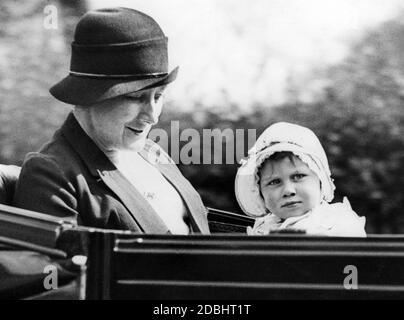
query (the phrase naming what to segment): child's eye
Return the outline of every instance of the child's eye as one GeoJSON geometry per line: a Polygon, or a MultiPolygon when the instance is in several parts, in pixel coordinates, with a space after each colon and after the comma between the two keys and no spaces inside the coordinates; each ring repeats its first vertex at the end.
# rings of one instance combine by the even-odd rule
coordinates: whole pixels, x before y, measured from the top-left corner
{"type": "Polygon", "coordinates": [[[272,186],[276,185],[280,183],[280,180],[279,179],[275,179],[270,181],[269,180],[268,185],[272,186]]]}
{"type": "Polygon", "coordinates": [[[292,176],[292,180],[294,181],[298,181],[302,179],[307,175],[303,174],[295,174],[292,176]]]}

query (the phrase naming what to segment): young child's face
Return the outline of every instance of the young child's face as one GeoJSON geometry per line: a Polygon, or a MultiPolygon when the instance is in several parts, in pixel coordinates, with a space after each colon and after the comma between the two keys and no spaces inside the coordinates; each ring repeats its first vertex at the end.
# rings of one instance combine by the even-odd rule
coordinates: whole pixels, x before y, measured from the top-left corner
{"type": "Polygon", "coordinates": [[[293,155],[293,162],[287,157],[276,161],[272,160],[267,160],[264,164],[259,173],[260,177],[260,181],[259,186],[264,199],[265,204],[268,210],[272,213],[283,219],[300,216],[306,213],[320,203],[321,197],[319,177],[302,161],[297,157],[293,155]]]}

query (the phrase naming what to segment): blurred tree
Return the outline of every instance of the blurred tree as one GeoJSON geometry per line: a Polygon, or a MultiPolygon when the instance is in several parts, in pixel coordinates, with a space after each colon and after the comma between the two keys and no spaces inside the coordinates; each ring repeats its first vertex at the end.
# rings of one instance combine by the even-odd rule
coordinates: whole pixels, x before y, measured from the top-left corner
{"type": "Polygon", "coordinates": [[[81,16],[89,9],[88,6],[87,1],[83,0],[58,0],[61,10],[61,20],[63,21],[63,25],[64,37],[66,42],[69,46],[72,41],[74,37],[74,30],[77,23],[81,16]]]}
{"type": "Polygon", "coordinates": [[[71,34],[69,21],[76,20],[83,11],[86,1],[51,1],[37,0],[33,1],[23,0],[18,1],[10,0],[3,0],[0,4],[0,34],[2,45],[0,51],[0,66],[2,71],[0,75],[0,141],[1,145],[0,154],[0,162],[21,164],[26,152],[37,150],[43,143],[49,139],[69,111],[69,107],[58,102],[49,95],[48,89],[67,74],[69,62],[69,51],[67,44],[72,40],[66,39],[65,32],[71,34]],[[58,16],[56,28],[45,28],[44,21],[47,14],[44,8],[49,5],[54,5],[58,16]]]}

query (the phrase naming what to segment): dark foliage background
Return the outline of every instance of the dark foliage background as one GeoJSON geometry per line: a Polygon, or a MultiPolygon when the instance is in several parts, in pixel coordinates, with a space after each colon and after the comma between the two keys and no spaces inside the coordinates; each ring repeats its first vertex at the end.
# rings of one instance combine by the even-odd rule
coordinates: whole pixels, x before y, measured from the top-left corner
{"type": "MultiPolygon", "coordinates": [[[[247,113],[236,105],[203,106],[195,102],[191,112],[177,111],[174,100],[168,103],[158,125],[169,133],[171,120],[179,120],[180,129],[192,128],[200,132],[204,129],[257,129],[257,136],[268,126],[277,121],[288,121],[308,126],[318,135],[327,152],[337,188],[336,201],[347,195],[357,214],[367,216],[367,232],[372,233],[404,233],[403,207],[404,203],[404,109],[403,105],[404,93],[404,14],[398,13],[396,18],[366,32],[364,36],[351,44],[350,52],[344,61],[334,66],[313,70],[312,79],[323,84],[322,89],[312,102],[304,102],[300,97],[305,91],[306,83],[291,83],[287,103],[275,107],[260,103],[247,113]]],[[[65,75],[69,61],[70,47],[73,27],[82,13],[86,11],[85,1],[56,1],[60,13],[58,30],[43,29],[43,9],[49,1],[3,0],[0,4],[0,162],[7,164],[21,164],[26,153],[38,149],[61,123],[71,108],[56,101],[48,93],[48,88],[65,75]]],[[[180,169],[200,193],[206,205],[236,212],[241,212],[234,197],[233,185],[238,163],[232,164],[180,164],[180,169]]],[[[204,150],[203,142],[199,147],[200,156],[213,150],[204,150]]],[[[243,141],[245,155],[247,151],[247,142],[243,141]]],[[[188,145],[189,141],[182,141],[181,146],[188,145]]]]}

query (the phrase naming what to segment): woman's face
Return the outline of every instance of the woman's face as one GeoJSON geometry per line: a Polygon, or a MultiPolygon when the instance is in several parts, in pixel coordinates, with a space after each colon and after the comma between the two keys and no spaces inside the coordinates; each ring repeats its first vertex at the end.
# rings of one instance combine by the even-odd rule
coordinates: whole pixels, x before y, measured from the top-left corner
{"type": "Polygon", "coordinates": [[[157,123],[162,110],[163,102],[163,95],[165,86],[143,90],[103,101],[91,106],[89,112],[89,116],[87,120],[91,136],[104,151],[129,150],[140,151],[144,146],[148,134],[152,126],[157,123]]]}
{"type": "Polygon", "coordinates": [[[267,209],[272,213],[283,219],[300,216],[306,213],[320,203],[321,199],[320,181],[316,174],[302,161],[297,157],[293,155],[293,163],[288,157],[275,161],[271,160],[267,160],[259,172],[260,177],[259,186],[267,209]]]}

